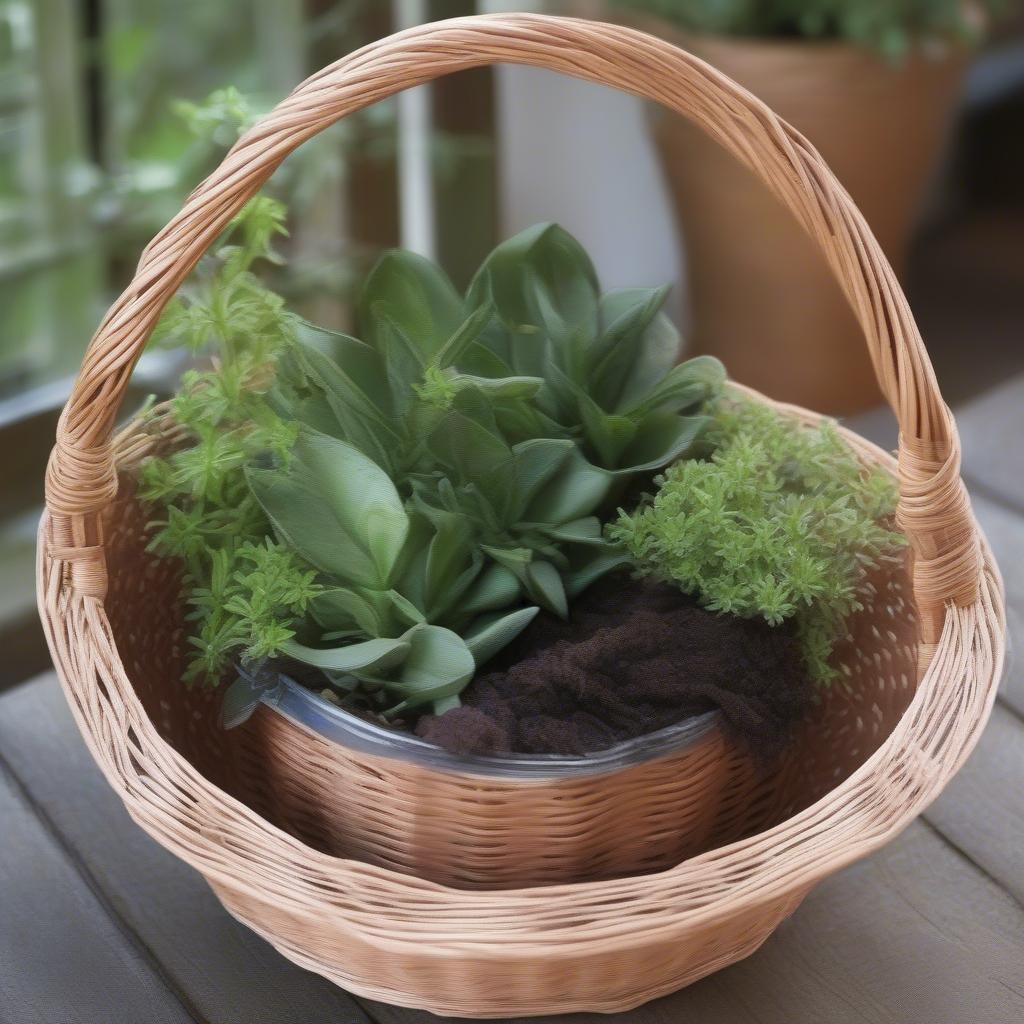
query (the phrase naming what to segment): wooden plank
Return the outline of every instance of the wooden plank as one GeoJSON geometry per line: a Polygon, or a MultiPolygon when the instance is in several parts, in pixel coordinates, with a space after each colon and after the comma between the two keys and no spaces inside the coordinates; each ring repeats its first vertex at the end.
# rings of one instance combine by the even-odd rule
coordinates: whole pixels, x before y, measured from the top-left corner
{"type": "MultiPolygon", "coordinates": [[[[247,1024],[280,1024],[293,1021],[305,1024],[368,1024],[368,1019],[353,998],[332,984],[291,964],[260,938],[231,919],[198,874],[158,845],[133,823],[85,749],[53,674],[0,696],[0,754],[63,839],[77,853],[93,884],[157,959],[168,976],[211,1024],[243,1021],[247,1024]]],[[[104,995],[100,974],[90,997],[108,1011],[102,1021],[110,1021],[118,1004],[113,994],[104,995]]],[[[147,1021],[164,1019],[143,1014],[117,1013],[117,1020],[147,1021]]],[[[64,1021],[57,1013],[39,1020],[64,1021]]],[[[40,906],[49,907],[44,895],[40,906]]]]}
{"type": "Polygon", "coordinates": [[[894,451],[898,444],[899,429],[893,412],[886,404],[843,419],[842,424],[887,451],[894,451]]]}
{"type": "Polygon", "coordinates": [[[1024,906],[1024,721],[1011,711],[997,705],[979,745],[964,767],[926,814],[926,819],[972,861],[996,880],[1024,906]]]}
{"type": "Polygon", "coordinates": [[[107,1024],[114,1019],[152,1024],[189,1024],[194,1018],[161,979],[141,948],[134,945],[121,931],[10,776],[0,768],[0,820],[4,824],[0,868],[0,1020],[14,1024],[48,1024],[53,1021],[74,1024],[107,1024]]]}
{"type": "Polygon", "coordinates": [[[1024,715],[1024,618],[1024,513],[993,500],[975,488],[972,499],[975,514],[990,544],[1003,577],[1006,593],[1008,640],[1005,672],[1001,687],[1001,699],[1019,714],[1024,715]]]}
{"type": "MultiPolygon", "coordinates": [[[[872,857],[823,882],[757,954],[676,994],[615,1018],[586,1014],[545,1019],[551,1024],[599,1024],[610,1019],[637,1024],[788,1024],[823,1021],[836,1024],[997,1024],[1024,1019],[1024,912],[1007,894],[954,851],[925,824],[915,823],[893,844],[872,857]]],[[[438,1019],[426,1013],[368,1003],[371,1015],[382,1024],[427,1024],[438,1019]]]]}
{"type": "Polygon", "coordinates": [[[1024,511],[1024,449],[1020,442],[1024,429],[1024,375],[1018,375],[958,409],[956,414],[963,450],[963,473],[968,483],[975,482],[1014,507],[1024,511]]]}
{"type": "MultiPolygon", "coordinates": [[[[790,1024],[795,1020],[950,1024],[998,1022],[1024,1018],[1024,913],[1009,895],[953,850],[925,824],[917,824],[886,850],[823,884],[757,955],[688,989],[622,1017],[632,1024],[716,1024],[790,1024]]],[[[131,823],[85,752],[50,676],[0,697],[0,749],[25,779],[32,793],[95,874],[96,882],[210,1021],[289,1021],[300,1007],[302,1020],[367,1021],[341,991],[293,967],[226,915],[195,873],[156,846],[131,823]],[[339,1002],[324,1010],[324,989],[339,1002]]],[[[383,1024],[428,1024],[437,1017],[367,1002],[370,1018],[383,1024]]],[[[577,1015],[574,1024],[609,1020],[603,1016],[577,1015]]],[[[1002,740],[994,731],[990,741],[996,757],[1002,740]]],[[[1020,790],[1021,771],[1006,780],[1020,790]]]]}

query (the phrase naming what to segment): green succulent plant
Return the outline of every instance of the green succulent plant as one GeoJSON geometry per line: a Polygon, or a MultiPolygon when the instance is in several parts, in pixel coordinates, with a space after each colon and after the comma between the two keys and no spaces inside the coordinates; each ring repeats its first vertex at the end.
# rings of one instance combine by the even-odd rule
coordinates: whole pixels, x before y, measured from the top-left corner
{"type": "MultiPolygon", "coordinates": [[[[187,380],[175,406],[196,443],[144,468],[145,496],[169,506],[153,544],[158,551],[184,556],[197,635],[190,676],[217,679],[233,653],[244,663],[283,655],[320,669],[335,688],[356,695],[379,712],[452,705],[477,668],[514,638],[541,609],[565,617],[572,599],[605,572],[626,563],[626,552],[605,535],[602,522],[631,478],[654,471],[687,454],[709,422],[702,408],[721,391],[724,373],[715,359],[696,359],[677,367],[678,337],[660,312],[665,290],[637,290],[600,296],[594,268],[578,243],[558,227],[543,224],[496,248],[462,297],[439,267],[408,252],[387,253],[367,279],[359,307],[360,338],[330,332],[288,316],[249,272],[247,254],[236,329],[206,315],[237,290],[237,249],[228,247],[200,302],[187,300],[170,323],[200,348],[215,334],[220,361],[205,377],[187,380]],[[276,611],[253,590],[253,549],[281,575],[276,611]],[[245,330],[265,324],[256,355],[245,342],[245,330]]],[[[267,254],[279,217],[254,251],[267,254]]]]}
{"type": "MultiPolygon", "coordinates": [[[[509,607],[524,601],[565,617],[570,600],[602,574],[625,563],[623,551],[604,536],[600,517],[630,477],[660,468],[689,451],[709,420],[694,412],[719,393],[725,375],[718,361],[702,357],[676,367],[679,339],[660,311],[664,290],[613,293],[601,300],[593,267],[580,245],[560,228],[542,224],[497,247],[463,299],[441,269],[423,258],[403,251],[387,254],[369,276],[360,305],[361,340],[306,327],[304,341],[283,360],[273,399],[282,415],[324,436],[343,440],[375,463],[396,485],[401,498],[421,519],[486,557],[488,578],[502,581],[509,607]]],[[[419,605],[421,613],[437,624],[441,613],[419,605]]],[[[469,620],[459,615],[447,624],[466,629],[469,620]]]]}
{"type": "Polygon", "coordinates": [[[323,587],[309,602],[311,621],[304,627],[318,646],[290,638],[281,643],[278,652],[323,670],[335,687],[379,692],[393,712],[429,703],[442,707],[466,685],[477,667],[521,631],[538,611],[537,607],[506,609],[519,589],[495,564],[490,567],[462,521],[445,513],[431,520],[406,505],[388,474],[358,449],[343,441],[304,427],[284,467],[247,469],[248,484],[271,522],[279,540],[317,570],[323,587]]]}
{"type": "Polygon", "coordinates": [[[628,289],[600,295],[595,267],[579,243],[558,225],[544,224],[525,230],[497,247],[484,263],[469,288],[468,301],[475,308],[491,306],[496,313],[481,337],[487,353],[468,353],[479,360],[477,372],[520,374],[544,381],[537,395],[538,414],[520,417],[513,411],[498,410],[499,424],[512,436],[531,436],[534,431],[550,427],[578,438],[584,455],[607,473],[620,476],[654,470],[686,455],[709,421],[700,411],[707,400],[720,392],[726,374],[719,360],[702,356],[677,365],[681,339],[661,309],[668,289],[628,289]]]}

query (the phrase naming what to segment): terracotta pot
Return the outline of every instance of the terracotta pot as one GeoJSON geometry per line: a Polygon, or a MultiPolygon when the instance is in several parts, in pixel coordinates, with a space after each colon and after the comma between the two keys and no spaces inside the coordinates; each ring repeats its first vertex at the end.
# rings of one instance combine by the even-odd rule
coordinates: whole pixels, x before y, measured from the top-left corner
{"type": "MultiPolygon", "coordinates": [[[[722,357],[734,378],[778,399],[840,415],[876,404],[880,399],[859,326],[819,253],[788,212],[754,176],[687,120],[662,112],[651,117],[686,251],[692,315],[691,336],[695,349],[722,357]]],[[[968,55],[960,48],[937,57],[918,55],[895,67],[868,51],[843,44],[763,41],[683,34],[660,22],[646,19],[641,26],[696,54],[750,90],[809,138],[856,201],[898,274],[902,274],[911,234],[948,131],[968,55]]]]}

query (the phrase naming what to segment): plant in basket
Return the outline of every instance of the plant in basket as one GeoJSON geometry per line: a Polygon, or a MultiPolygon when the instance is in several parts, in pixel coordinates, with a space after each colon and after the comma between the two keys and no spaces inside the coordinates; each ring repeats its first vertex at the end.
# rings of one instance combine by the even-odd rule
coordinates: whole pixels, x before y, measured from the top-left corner
{"type": "Polygon", "coordinates": [[[873,569],[899,555],[902,540],[889,526],[896,495],[888,477],[865,470],[832,429],[805,430],[751,400],[724,395],[724,368],[710,356],[679,362],[679,337],[661,311],[664,288],[601,293],[592,263],[574,238],[556,225],[538,225],[497,246],[461,295],[439,267],[401,250],[384,255],[365,283],[359,306],[359,338],[328,331],[290,315],[252,272],[283,227],[283,210],[270,199],[258,199],[243,212],[204,273],[171,307],[155,336],[214,354],[212,369],[188,373],[170,409],[190,440],[141,466],[142,496],[154,506],[152,551],[182,561],[191,632],[187,685],[228,685],[222,717],[236,726],[284,685],[303,687],[304,699],[392,731],[416,734],[456,755],[589,755],[716,710],[734,737],[763,756],[775,753],[834,672],[828,658],[873,569]]]}

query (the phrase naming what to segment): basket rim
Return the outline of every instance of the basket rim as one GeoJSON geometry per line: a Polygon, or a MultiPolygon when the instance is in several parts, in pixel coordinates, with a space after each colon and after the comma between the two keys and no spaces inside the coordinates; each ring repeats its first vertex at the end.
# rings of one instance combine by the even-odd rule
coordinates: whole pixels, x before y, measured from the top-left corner
{"type": "MultiPolygon", "coordinates": [[[[162,844],[201,872],[220,893],[233,893],[288,908],[288,913],[313,921],[329,911],[349,930],[381,948],[413,951],[430,942],[437,957],[458,956],[471,947],[476,955],[502,960],[542,944],[570,943],[574,952],[649,941],[656,932],[669,935],[757,903],[787,898],[884,844],[907,825],[934,798],[974,746],[994,701],[1006,643],[1001,579],[986,540],[981,537],[984,566],[979,600],[971,606],[948,605],[944,629],[910,706],[881,746],[849,777],[805,809],[768,830],[686,860],[659,873],[606,880],[504,890],[459,890],[386,868],[321,853],[289,835],[210,782],[160,736],[142,708],[116,650],[100,598],[79,595],[67,585],[60,558],[49,554],[48,511],[40,526],[39,593],[43,623],[72,712],[97,762],[138,823],[162,844]],[[540,906],[550,908],[552,920],[529,927],[540,906]],[[57,624],[71,625],[66,646],[55,640],[57,624]],[[138,764],[140,755],[161,771],[162,778],[138,764]],[[189,785],[216,799],[204,806],[189,785]],[[843,821],[839,839],[828,834],[837,821],[843,821]],[[93,648],[109,647],[109,665],[93,648]],[[381,914],[393,929],[383,934],[381,914]]],[[[839,430],[856,449],[893,473],[894,457],[842,425],[839,430]]],[[[826,418],[799,407],[770,403],[781,411],[812,422],[826,418]]]]}

